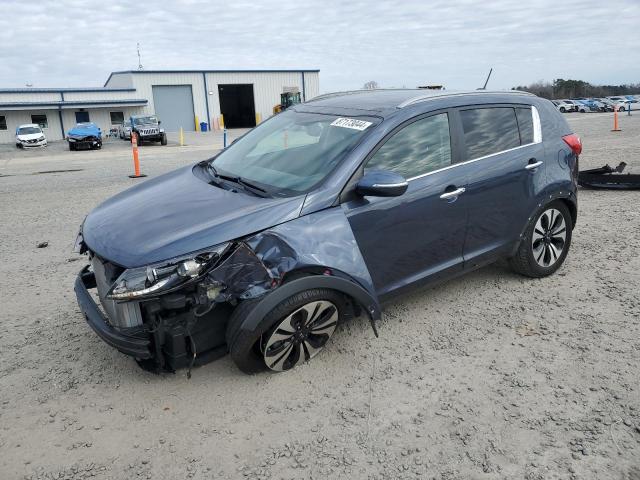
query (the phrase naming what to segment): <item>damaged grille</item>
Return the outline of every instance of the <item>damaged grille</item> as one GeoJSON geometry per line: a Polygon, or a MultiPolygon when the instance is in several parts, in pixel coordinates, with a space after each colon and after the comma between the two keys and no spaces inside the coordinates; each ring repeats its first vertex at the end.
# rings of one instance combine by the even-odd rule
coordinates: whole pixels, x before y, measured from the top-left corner
{"type": "Polygon", "coordinates": [[[138,327],[142,325],[142,317],[139,302],[124,302],[120,303],[106,298],[107,293],[122,270],[107,262],[103,262],[99,257],[93,255],[91,262],[95,276],[98,293],[101,303],[106,312],[112,326],[119,328],[127,328],[138,327]]]}

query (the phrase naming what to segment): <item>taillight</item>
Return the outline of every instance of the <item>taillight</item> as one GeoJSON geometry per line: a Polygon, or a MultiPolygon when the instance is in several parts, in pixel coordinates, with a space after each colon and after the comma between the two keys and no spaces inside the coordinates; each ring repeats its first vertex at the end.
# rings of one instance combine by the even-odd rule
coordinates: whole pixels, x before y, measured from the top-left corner
{"type": "Polygon", "coordinates": [[[579,136],[575,134],[569,134],[571,135],[566,135],[562,137],[565,142],[571,149],[576,155],[580,155],[582,151],[582,145],[581,140],[579,136]]]}

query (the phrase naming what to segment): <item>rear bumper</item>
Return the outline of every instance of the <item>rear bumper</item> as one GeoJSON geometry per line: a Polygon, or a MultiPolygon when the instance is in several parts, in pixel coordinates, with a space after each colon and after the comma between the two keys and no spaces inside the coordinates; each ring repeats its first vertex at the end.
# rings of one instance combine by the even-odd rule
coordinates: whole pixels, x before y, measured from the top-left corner
{"type": "Polygon", "coordinates": [[[74,288],[76,295],[78,304],[88,324],[101,339],[124,354],[132,356],[138,359],[149,359],[153,357],[150,347],[150,340],[130,336],[122,333],[109,324],[107,319],[98,306],[90,294],[89,289],[96,288],[95,274],[89,270],[88,266],[82,269],[76,279],[74,288]]]}

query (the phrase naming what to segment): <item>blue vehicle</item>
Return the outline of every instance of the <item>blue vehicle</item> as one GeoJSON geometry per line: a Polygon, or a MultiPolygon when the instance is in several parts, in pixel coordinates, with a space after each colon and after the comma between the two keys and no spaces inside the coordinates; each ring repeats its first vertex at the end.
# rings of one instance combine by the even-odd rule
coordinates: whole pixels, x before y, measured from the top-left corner
{"type": "Polygon", "coordinates": [[[91,263],[81,270],[75,284],[78,303],[90,326],[106,343],[133,357],[145,368],[169,371],[207,362],[229,352],[236,365],[246,373],[289,370],[321,352],[340,322],[362,315],[369,318],[374,331],[384,303],[407,290],[447,280],[506,257],[514,270],[528,277],[546,277],[560,268],[568,252],[577,215],[577,173],[581,142],[551,102],[523,92],[426,92],[422,90],[373,90],[326,95],[290,108],[256,127],[214,157],[139,184],[107,200],[86,217],[76,241],[76,251],[88,254],[91,263]],[[106,316],[89,293],[96,288],[106,316]]]}
{"type": "Polygon", "coordinates": [[[77,150],[100,149],[102,145],[102,133],[100,128],[95,124],[91,122],[76,123],[76,126],[67,133],[67,139],[69,146],[69,150],[77,150]]]}

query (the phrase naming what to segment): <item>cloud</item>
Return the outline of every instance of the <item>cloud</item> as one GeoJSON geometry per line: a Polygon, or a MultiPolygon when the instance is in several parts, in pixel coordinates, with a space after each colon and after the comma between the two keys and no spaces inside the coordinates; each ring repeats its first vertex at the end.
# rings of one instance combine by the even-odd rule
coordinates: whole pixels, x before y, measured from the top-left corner
{"type": "Polygon", "coordinates": [[[197,0],[138,2],[113,0],[90,7],[89,2],[72,0],[46,0],[39,2],[0,0],[0,87],[23,86],[101,86],[111,71],[137,68],[136,42],[141,43],[142,63],[146,69],[180,69],[320,68],[321,91],[359,88],[370,79],[385,87],[441,83],[451,89],[475,88],[481,85],[490,67],[495,68],[489,87],[506,88],[542,79],[575,78],[597,83],[628,83],[640,81],[640,64],[637,49],[640,44],[640,3],[636,0],[573,0],[493,1],[461,0],[349,1],[329,0],[302,2],[284,2],[272,0],[226,2],[197,0]]]}

